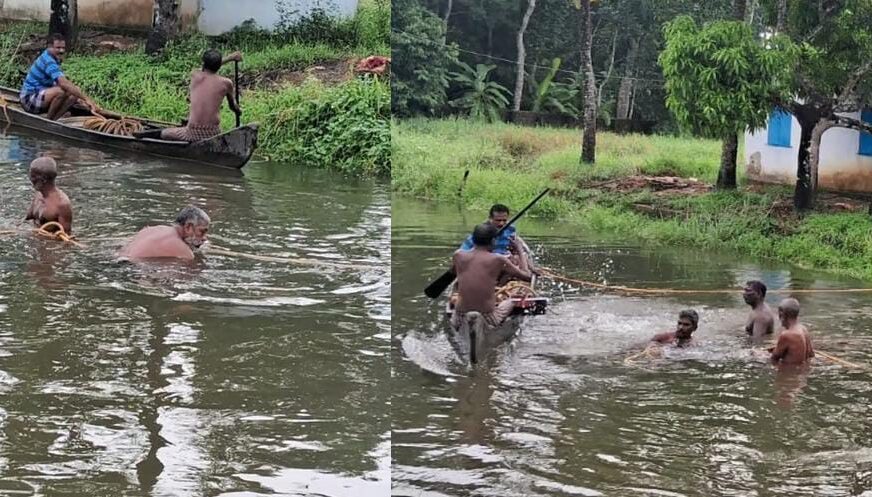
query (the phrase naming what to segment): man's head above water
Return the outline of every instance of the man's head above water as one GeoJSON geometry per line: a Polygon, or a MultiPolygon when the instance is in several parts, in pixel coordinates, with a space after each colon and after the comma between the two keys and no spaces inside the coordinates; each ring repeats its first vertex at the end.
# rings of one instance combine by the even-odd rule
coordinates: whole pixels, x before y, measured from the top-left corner
{"type": "Polygon", "coordinates": [[[676,337],[680,340],[685,340],[690,339],[693,333],[697,328],[699,319],[697,311],[690,309],[680,311],[676,331],[676,337]]]}
{"type": "Polygon", "coordinates": [[[55,160],[50,157],[40,157],[31,162],[29,170],[30,180],[35,190],[42,191],[46,186],[53,185],[57,175],[57,166],[55,160]]]}
{"type": "Polygon", "coordinates": [[[510,212],[508,207],[502,204],[495,204],[490,208],[488,222],[500,230],[508,221],[510,212]]]}
{"type": "Polygon", "coordinates": [[[764,300],[767,290],[766,284],[758,280],[751,280],[746,282],[745,288],[743,290],[743,299],[748,305],[755,306],[764,300]]]}
{"type": "Polygon", "coordinates": [[[780,321],[783,327],[788,328],[792,326],[798,319],[800,311],[800,304],[795,298],[786,298],[780,302],[778,309],[778,313],[780,321]]]}
{"type": "Polygon", "coordinates": [[[193,249],[197,249],[205,243],[207,239],[207,235],[210,223],[210,218],[203,210],[197,207],[189,205],[181,210],[177,216],[174,223],[179,234],[185,243],[193,249]]]}

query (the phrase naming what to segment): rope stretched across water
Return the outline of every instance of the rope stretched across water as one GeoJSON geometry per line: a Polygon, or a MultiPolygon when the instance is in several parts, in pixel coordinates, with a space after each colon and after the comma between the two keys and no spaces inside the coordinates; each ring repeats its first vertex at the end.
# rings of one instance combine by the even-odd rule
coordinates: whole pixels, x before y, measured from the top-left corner
{"type": "MultiPolygon", "coordinates": [[[[588,287],[617,292],[631,294],[665,295],[674,294],[688,294],[692,295],[703,294],[734,294],[742,288],[718,289],[685,289],[663,288],[640,288],[617,285],[610,285],[569,277],[555,272],[547,268],[540,267],[539,271],[542,275],[557,281],[562,281],[588,287]]],[[[827,293],[872,293],[872,288],[846,288],[806,289],[795,289],[781,288],[783,289],[770,290],[766,293],[775,294],[827,293]]]]}

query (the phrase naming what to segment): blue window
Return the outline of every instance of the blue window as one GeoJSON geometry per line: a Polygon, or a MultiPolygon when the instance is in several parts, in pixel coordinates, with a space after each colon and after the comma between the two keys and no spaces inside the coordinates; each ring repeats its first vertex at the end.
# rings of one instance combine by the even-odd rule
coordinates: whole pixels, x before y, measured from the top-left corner
{"type": "MultiPolygon", "coordinates": [[[[866,132],[862,131],[860,133],[858,154],[863,155],[872,155],[872,135],[866,132]]],[[[861,120],[866,123],[872,123],[872,110],[866,109],[861,112],[861,120]]]]}
{"type": "Polygon", "coordinates": [[[791,141],[792,115],[779,109],[775,109],[770,113],[768,125],[768,145],[782,147],[791,147],[791,141]]]}

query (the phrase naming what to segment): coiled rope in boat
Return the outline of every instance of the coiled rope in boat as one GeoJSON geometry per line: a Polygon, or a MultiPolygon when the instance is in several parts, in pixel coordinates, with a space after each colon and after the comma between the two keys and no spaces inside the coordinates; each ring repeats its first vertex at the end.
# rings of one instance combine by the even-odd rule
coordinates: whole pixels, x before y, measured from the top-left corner
{"type": "Polygon", "coordinates": [[[109,118],[100,115],[96,115],[87,119],[82,122],[82,127],[85,129],[121,136],[131,136],[137,132],[142,131],[143,127],[142,123],[136,119],[124,118],[117,119],[109,118]]]}

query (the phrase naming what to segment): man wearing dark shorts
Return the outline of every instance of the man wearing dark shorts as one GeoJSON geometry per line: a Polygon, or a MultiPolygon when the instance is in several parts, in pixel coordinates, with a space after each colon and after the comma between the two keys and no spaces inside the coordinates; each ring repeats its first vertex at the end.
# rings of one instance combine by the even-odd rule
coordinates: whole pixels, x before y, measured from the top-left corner
{"type": "Polygon", "coordinates": [[[76,86],[66,78],[60,67],[65,51],[66,44],[62,34],[52,34],[48,39],[47,47],[34,62],[31,66],[20,91],[20,102],[23,109],[31,114],[38,114],[47,113],[46,117],[51,120],[55,120],[64,115],[76,102],[81,102],[89,107],[93,113],[100,108],[76,86]]]}

